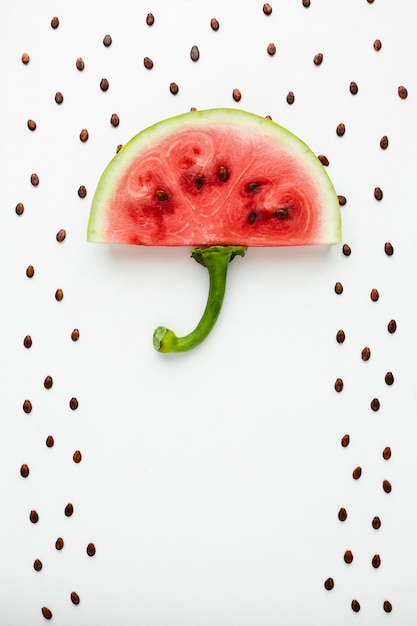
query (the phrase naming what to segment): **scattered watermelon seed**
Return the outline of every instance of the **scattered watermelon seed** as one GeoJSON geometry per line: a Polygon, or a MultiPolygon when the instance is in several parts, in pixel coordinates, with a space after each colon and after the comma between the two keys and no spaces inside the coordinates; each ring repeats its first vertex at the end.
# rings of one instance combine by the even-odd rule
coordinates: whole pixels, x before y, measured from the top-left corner
{"type": "Polygon", "coordinates": [[[35,121],[31,119],[28,119],[27,124],[29,130],[33,131],[35,130],[37,126],[35,121]]]}
{"type": "Polygon", "coordinates": [[[334,582],[333,578],[330,577],[326,579],[324,583],[324,586],[326,590],[332,590],[334,587],[334,582]]]}
{"type": "Polygon", "coordinates": [[[76,397],[72,397],[70,400],[69,405],[72,411],[77,409],[79,405],[78,400],[76,397]]]}
{"type": "Polygon", "coordinates": [[[392,371],[391,373],[390,371],[386,373],[385,378],[385,383],[388,385],[392,385],[394,381],[394,377],[392,371]]]}
{"type": "Polygon", "coordinates": [[[146,23],[148,26],[152,26],[154,23],[154,15],[152,13],[148,13],[146,17],[146,23]]]}
{"type": "Polygon", "coordinates": [[[24,65],[28,64],[30,60],[30,57],[28,53],[23,53],[21,57],[21,60],[24,65]]]}
{"type": "Polygon", "coordinates": [[[391,256],[394,254],[394,250],[393,246],[390,242],[386,242],[384,245],[384,249],[385,253],[387,256],[391,256]]]}
{"type": "Polygon", "coordinates": [[[120,120],[119,116],[115,113],[114,113],[111,115],[110,122],[113,127],[117,127],[119,125],[120,121],[120,120]]]}
{"type": "Polygon", "coordinates": [[[62,289],[57,289],[55,293],[55,299],[58,301],[62,301],[62,300],[64,296],[62,289]]]}
{"type": "Polygon", "coordinates": [[[408,95],[408,93],[407,89],[403,86],[399,86],[398,89],[398,94],[401,99],[406,99],[408,95]]]}
{"type": "Polygon", "coordinates": [[[26,269],[26,275],[28,278],[32,278],[34,275],[35,271],[33,266],[31,265],[29,265],[26,269]]]}
{"type": "Polygon", "coordinates": [[[255,222],[258,217],[258,214],[255,212],[251,212],[248,217],[248,222],[252,224],[255,222]]]}
{"type": "Polygon", "coordinates": [[[82,459],[82,455],[80,451],[78,450],[76,450],[73,455],[73,460],[76,464],[80,463],[82,459]]]}
{"type": "Polygon", "coordinates": [[[265,3],[263,6],[263,11],[265,15],[270,15],[272,12],[272,7],[269,3],[265,3]]]}
{"type": "Polygon", "coordinates": [[[308,8],[310,5],[310,0],[302,0],[302,5],[306,8],[308,8]]]}
{"type": "Polygon", "coordinates": [[[358,466],[353,470],[352,475],[353,479],[357,480],[361,477],[362,473],[362,468],[358,466]]]}
{"type": "Polygon", "coordinates": [[[347,517],[347,512],[345,508],[343,507],[339,509],[338,515],[338,519],[342,522],[346,521],[347,517]]]}
{"type": "Polygon", "coordinates": [[[347,447],[349,445],[350,441],[350,435],[348,434],[346,434],[342,437],[341,442],[342,447],[347,447]]]}
{"type": "Polygon", "coordinates": [[[335,390],[339,393],[343,390],[344,384],[342,379],[341,378],[337,378],[334,385],[335,390]]]}
{"type": "Polygon", "coordinates": [[[72,503],[68,503],[65,507],[64,512],[65,516],[68,517],[72,516],[73,512],[74,512],[74,508],[72,503]]]}
{"type": "Polygon", "coordinates": [[[123,148],[123,144],[118,144],[116,148],[116,153],[117,153],[123,148]]]}
{"type": "Polygon", "coordinates": [[[103,44],[105,47],[109,47],[111,45],[112,41],[112,36],[111,38],[110,34],[106,34],[103,39],[103,44]]]}
{"type": "Polygon", "coordinates": [[[314,56],[313,61],[316,66],[322,65],[321,64],[323,61],[323,55],[322,53],[318,53],[314,56]]]}
{"type": "Polygon", "coordinates": [[[336,133],[338,136],[342,136],[344,135],[346,130],[345,125],[344,123],[339,123],[337,127],[336,128],[336,133]]]}
{"type": "Polygon", "coordinates": [[[61,242],[60,243],[64,241],[66,237],[66,233],[65,229],[61,229],[57,232],[56,237],[57,242],[61,242]]]}
{"type": "Polygon", "coordinates": [[[62,93],[60,92],[56,92],[55,97],[55,102],[60,105],[61,104],[63,103],[64,98],[62,93]]]}
{"type": "Polygon", "coordinates": [[[336,341],[339,343],[343,343],[345,340],[345,332],[341,329],[337,331],[336,337],[336,341]]]}
{"type": "Polygon", "coordinates": [[[216,31],[219,29],[219,23],[217,19],[215,18],[211,18],[210,25],[213,30],[216,31]]]}
{"type": "Polygon", "coordinates": [[[56,16],[54,16],[51,21],[51,27],[54,29],[58,28],[59,24],[59,18],[56,16]]]}
{"type": "Polygon", "coordinates": [[[59,551],[63,549],[64,545],[64,541],[62,537],[58,537],[55,543],[55,549],[59,551]]]}
{"type": "Polygon", "coordinates": [[[146,56],[143,61],[144,67],[149,70],[151,70],[152,69],[154,64],[151,58],[150,58],[146,56]]]}
{"type": "Polygon", "coordinates": [[[379,555],[377,554],[375,554],[372,559],[372,565],[375,569],[379,568],[381,564],[381,560],[379,555]]]}
{"type": "Polygon", "coordinates": [[[29,349],[32,345],[32,339],[30,335],[26,335],[24,338],[23,343],[25,348],[29,349]]]}
{"type": "Polygon", "coordinates": [[[380,402],[378,398],[373,398],[370,405],[372,410],[375,412],[377,412],[380,408],[380,402]]]}
{"type": "Polygon", "coordinates": [[[320,154],[318,156],[319,161],[321,162],[323,166],[329,166],[330,163],[328,158],[324,155],[320,154]]]}
{"type": "Polygon", "coordinates": [[[392,610],[392,606],[391,602],[390,602],[386,600],[383,604],[383,608],[385,612],[390,613],[392,610]]]}
{"type": "Polygon", "coordinates": [[[179,87],[178,86],[175,82],[171,82],[169,87],[170,91],[173,95],[177,95],[179,91],[179,87]]]}
{"type": "Polygon", "coordinates": [[[388,332],[392,334],[396,332],[397,326],[397,324],[395,320],[393,319],[391,320],[390,320],[387,327],[388,331],[388,332]]]}
{"type": "Polygon", "coordinates": [[[377,289],[374,288],[371,290],[370,297],[373,302],[375,302],[379,300],[379,293],[377,289]]]}
{"type": "Polygon", "coordinates": [[[48,448],[52,448],[54,445],[54,439],[52,435],[48,435],[45,441],[45,443],[48,448]]]}
{"type": "Polygon", "coordinates": [[[38,176],[36,173],[32,173],[30,179],[31,184],[34,186],[38,186],[40,181],[38,176]]]}
{"type": "Polygon", "coordinates": [[[354,612],[359,612],[360,610],[360,603],[355,599],[353,599],[351,603],[351,607],[354,612]]]}
{"type": "Polygon", "coordinates": [[[363,361],[367,361],[370,359],[371,353],[370,348],[368,347],[364,347],[361,353],[361,357],[363,361]]]}
{"type": "Polygon", "coordinates": [[[24,213],[24,207],[23,203],[20,202],[16,205],[15,210],[16,214],[20,216],[21,215],[24,213]]]}
{"type": "Polygon", "coordinates": [[[38,572],[42,570],[43,565],[41,561],[39,559],[35,559],[35,560],[33,564],[34,569],[38,572]]]}
{"type": "Polygon", "coordinates": [[[249,192],[253,193],[259,190],[261,186],[260,183],[254,182],[250,182],[252,183],[249,183],[247,188],[249,192]]]}
{"type": "Polygon", "coordinates": [[[218,173],[218,175],[219,179],[223,182],[225,182],[228,180],[229,176],[228,170],[224,166],[220,166],[218,173]]]}
{"type": "Polygon", "coordinates": [[[80,57],[79,56],[76,60],[76,67],[79,71],[83,71],[85,67],[85,65],[84,60],[80,57]]]}
{"type": "Polygon", "coordinates": [[[45,389],[51,389],[53,385],[53,380],[51,376],[49,375],[45,377],[44,381],[43,385],[44,384],[45,389]]]}
{"type": "Polygon", "coordinates": [[[29,518],[31,523],[35,524],[36,523],[39,521],[39,516],[36,510],[31,510],[30,513],[29,518]]]}
{"type": "Polygon", "coordinates": [[[274,43],[272,42],[270,42],[267,47],[267,53],[271,56],[275,55],[276,51],[276,47],[274,43]]]}
{"type": "Polygon", "coordinates": [[[109,81],[105,78],[103,77],[100,82],[100,89],[104,92],[108,90],[109,86],[109,81]]]}
{"type": "Polygon", "coordinates": [[[164,190],[162,190],[160,189],[155,192],[156,197],[160,200],[162,201],[166,201],[170,198],[169,197],[168,193],[164,190]]]}
{"type": "Polygon", "coordinates": [[[235,88],[234,88],[232,93],[233,99],[237,102],[241,100],[241,93],[239,89],[235,88]]]}
{"type": "Polygon", "coordinates": [[[78,605],[80,602],[80,598],[78,594],[74,591],[70,594],[71,601],[74,605],[78,605]]]}
{"type": "Polygon", "coordinates": [[[195,186],[197,190],[200,190],[202,187],[204,183],[204,178],[202,174],[198,174],[200,175],[197,175],[194,181],[195,186]]]}
{"type": "Polygon", "coordinates": [[[392,490],[392,486],[389,480],[384,479],[382,484],[384,492],[386,493],[390,493],[392,490]]]}
{"type": "Polygon", "coordinates": [[[380,39],[376,39],[373,43],[373,47],[375,51],[379,51],[382,47],[382,43],[380,39]]]}
{"type": "Polygon", "coordinates": [[[356,95],[358,92],[358,86],[356,82],[352,81],[353,82],[350,82],[349,88],[350,92],[352,95],[356,95]]]}
{"type": "Polygon", "coordinates": [[[75,328],[71,333],[71,338],[74,342],[77,341],[78,341],[80,334],[79,330],[75,328]]]}
{"type": "Polygon", "coordinates": [[[85,198],[87,194],[87,192],[86,187],[82,185],[78,188],[78,192],[77,192],[79,197],[81,198],[85,198]]]}
{"type": "Polygon", "coordinates": [[[389,144],[389,142],[388,138],[385,134],[380,140],[380,145],[381,149],[386,150],[389,144]]]}
{"type": "Polygon", "coordinates": [[[337,295],[341,295],[343,292],[343,286],[340,282],[336,282],[334,288],[334,290],[337,295]]]}
{"type": "Polygon", "coordinates": [[[381,188],[379,187],[375,187],[374,191],[374,195],[375,199],[379,201],[382,200],[383,196],[383,192],[381,188]]]}
{"type": "Polygon", "coordinates": [[[291,105],[293,104],[295,100],[295,96],[293,92],[291,91],[289,91],[286,97],[286,99],[287,103],[291,105]]]}
{"type": "Polygon", "coordinates": [[[79,136],[81,141],[81,142],[85,142],[88,140],[89,136],[88,130],[86,129],[82,129],[79,136]]]}
{"type": "Polygon", "coordinates": [[[23,411],[27,414],[31,413],[32,409],[32,404],[30,400],[26,399],[23,403],[23,411]]]}
{"type": "Polygon", "coordinates": [[[96,551],[96,549],[94,543],[90,542],[87,546],[86,551],[88,555],[89,556],[91,557],[95,555],[96,551]]]}
{"type": "Polygon", "coordinates": [[[23,478],[27,478],[28,477],[30,472],[29,467],[27,464],[22,464],[20,469],[20,473],[23,478]]]}
{"type": "Polygon", "coordinates": [[[338,201],[340,206],[345,206],[347,202],[347,201],[346,197],[342,195],[338,195],[338,201]]]}
{"type": "Polygon", "coordinates": [[[342,251],[345,256],[350,256],[351,252],[351,248],[348,244],[344,244],[342,248],[342,251]]]}
{"type": "Polygon", "coordinates": [[[372,527],[377,530],[378,529],[381,527],[381,521],[379,517],[377,516],[375,516],[372,520],[372,527]]]}
{"type": "Polygon", "coordinates": [[[353,555],[351,551],[352,550],[346,550],[344,554],[344,559],[345,563],[350,564],[353,562],[353,555]]]}
{"type": "Polygon", "coordinates": [[[386,446],[383,451],[382,454],[384,460],[389,460],[391,457],[391,448],[388,446],[386,446]]]}
{"type": "Polygon", "coordinates": [[[48,620],[52,619],[52,617],[53,615],[51,610],[47,607],[42,607],[42,609],[41,609],[43,617],[48,620]]]}
{"type": "Polygon", "coordinates": [[[200,54],[198,46],[194,45],[193,45],[190,51],[190,57],[193,62],[197,62],[199,60],[200,56],[200,54]]]}

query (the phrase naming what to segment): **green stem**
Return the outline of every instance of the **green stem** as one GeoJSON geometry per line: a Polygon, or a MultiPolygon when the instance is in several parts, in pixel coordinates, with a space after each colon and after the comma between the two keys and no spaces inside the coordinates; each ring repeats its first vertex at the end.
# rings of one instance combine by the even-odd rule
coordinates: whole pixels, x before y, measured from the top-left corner
{"type": "Polygon", "coordinates": [[[227,271],[229,262],[237,255],[244,256],[247,247],[241,246],[213,246],[205,249],[198,248],[191,250],[191,256],[199,263],[208,269],[210,281],[209,292],[206,306],[200,321],[194,330],[184,337],[177,337],[173,331],[162,326],[157,327],[153,336],[153,343],[156,350],[160,352],[183,352],[194,348],[204,340],[212,329],[219,315],[223,302],[225,292],[227,271]]]}

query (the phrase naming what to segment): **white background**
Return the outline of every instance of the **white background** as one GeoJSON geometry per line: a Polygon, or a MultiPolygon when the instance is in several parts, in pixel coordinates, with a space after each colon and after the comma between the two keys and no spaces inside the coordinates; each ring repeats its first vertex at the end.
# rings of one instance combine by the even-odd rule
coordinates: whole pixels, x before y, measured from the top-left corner
{"type": "Polygon", "coordinates": [[[414,1],[312,0],[308,9],[298,0],[275,0],[271,16],[264,15],[261,1],[181,0],[53,3],[21,1],[1,7],[0,36],[2,54],[0,240],[2,305],[0,455],[1,564],[0,622],[6,626],[44,624],[41,606],[50,607],[55,624],[155,626],[349,625],[354,622],[408,626],[416,623],[416,393],[415,206],[416,10],[414,1]],[[230,265],[225,305],[213,333],[195,352],[163,356],[152,349],[153,327],[165,323],[180,335],[191,331],[204,309],[208,286],[206,271],[189,258],[188,249],[147,249],[86,243],[86,232],[90,203],[98,178],[117,148],[144,127],[192,107],[236,106],[272,118],[301,137],[317,153],[329,157],[328,174],[347,203],[342,209],[343,241],[351,246],[352,256],[343,256],[341,244],[330,249],[252,249],[230,265]],[[192,45],[199,45],[201,58],[194,64],[188,56],[192,45]],[[341,505],[349,512],[345,524],[336,517],[341,505]],[[372,359],[363,363],[360,351],[369,345],[372,359]],[[383,253],[386,240],[395,246],[392,258],[383,253]],[[383,520],[379,532],[370,525],[375,514],[383,520]],[[383,478],[393,483],[390,495],[381,490],[383,478]],[[40,513],[37,525],[28,521],[31,508],[40,513]],[[351,566],[342,559],[347,548],[355,555],[351,566]],[[382,556],[379,570],[370,565],[374,553],[382,556]],[[336,587],[328,593],[323,582],[331,575],[336,587]],[[408,99],[398,98],[398,85],[407,86],[408,99]],[[395,373],[392,387],[383,382],[386,371],[395,373]],[[393,457],[386,462],[380,453],[389,444],[393,457]],[[30,466],[29,478],[19,476],[22,462],[30,466]],[[145,55],[155,62],[151,72],[142,66],[145,55]],[[334,340],[339,328],[347,334],[343,345],[334,340]],[[389,319],[397,320],[397,333],[387,333],[389,319]],[[95,542],[96,556],[86,556],[87,543],[95,542]],[[382,403],[378,413],[369,408],[374,396],[382,403]],[[234,87],[243,93],[238,105],[231,99],[234,87]],[[387,151],[378,147],[381,136],[390,137],[387,151]],[[383,188],[383,201],[373,199],[375,186],[383,188]],[[344,390],[336,394],[333,382],[341,376],[344,390]],[[343,121],[347,133],[339,138],[334,129],[343,121]],[[22,411],[25,398],[34,406],[29,416],[22,411]],[[340,438],[349,432],[351,445],[342,449],[340,438]],[[40,176],[38,188],[29,184],[32,171],[40,176]],[[105,76],[111,85],[105,94],[98,85],[105,76]],[[65,227],[66,241],[58,243],[54,235],[65,227]],[[55,381],[50,391],[42,385],[47,374],[55,381]],[[211,16],[220,20],[220,31],[210,29],[211,16]],[[274,57],[265,52],[271,40],[278,49],[274,57]],[[321,67],[312,62],[318,51],[325,55],[321,67]],[[86,61],[83,73],[74,66],[78,56],[86,61]],[[351,80],[360,86],[356,97],[348,91],[351,80]],[[168,92],[173,80],[180,86],[177,97],[168,92]],[[76,195],[80,184],[88,188],[85,200],[76,195]],[[71,460],[75,449],[83,453],[80,465],[71,460]],[[71,604],[70,591],[80,594],[80,605],[71,604]],[[121,117],[116,129],[109,122],[112,112],[121,117]],[[355,482],[351,471],[361,465],[362,477],[355,482]],[[350,608],[354,597],[361,603],[359,615],[350,608]],[[68,407],[73,395],[80,401],[76,412],[68,407]],[[393,603],[392,614],[383,612],[384,599],[393,603]],[[82,128],[90,132],[86,144],[78,139],[82,128]],[[63,511],[69,501],[75,513],[67,519],[63,511]],[[381,293],[377,303],[369,298],[372,287],[381,293]],[[41,573],[32,568],[36,557],[44,563],[41,573]],[[152,28],[144,21],[149,11],[156,17],[152,28]],[[65,95],[62,106],[54,103],[57,90],[65,95]],[[61,20],[56,31],[49,25],[54,14],[61,20]],[[31,280],[24,274],[29,263],[36,269],[31,280]],[[54,549],[59,535],[66,542],[62,551],[54,549]],[[16,203],[24,202],[24,215],[15,215],[16,203]],[[336,280],[344,285],[342,296],[333,291],[336,280]],[[53,449],[44,444],[49,433],[56,439],[53,449]],[[81,330],[78,343],[71,340],[72,328],[81,330]],[[31,117],[38,125],[33,133],[25,125],[31,117]],[[296,94],[293,106],[286,103],[288,90],[296,94]],[[34,342],[29,350],[22,343],[28,333],[34,342]],[[28,66],[20,62],[23,51],[31,55],[28,66]],[[109,48],[101,42],[108,32],[113,38],[109,48]],[[59,287],[65,294],[60,303],[53,296],[59,287]],[[379,52],[372,47],[377,37],[383,42],[379,52]]]}

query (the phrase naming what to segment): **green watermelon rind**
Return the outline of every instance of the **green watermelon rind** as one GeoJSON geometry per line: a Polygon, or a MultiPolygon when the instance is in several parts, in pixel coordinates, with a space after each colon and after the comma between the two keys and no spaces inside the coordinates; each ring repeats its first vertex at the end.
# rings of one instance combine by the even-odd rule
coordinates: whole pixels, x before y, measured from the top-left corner
{"type": "Polygon", "coordinates": [[[145,151],[174,132],[193,127],[215,128],[217,124],[226,125],[230,128],[234,126],[238,129],[249,128],[286,146],[295,158],[300,160],[312,176],[322,199],[322,229],[316,244],[332,245],[341,242],[341,222],[340,207],[334,187],[323,165],[306,143],[290,131],[270,119],[240,109],[224,108],[214,108],[183,113],[160,121],[144,129],[130,139],[106,166],[99,180],[92,202],[87,231],[87,241],[92,242],[106,242],[105,230],[106,206],[113,195],[121,177],[141,151],[145,151]]]}

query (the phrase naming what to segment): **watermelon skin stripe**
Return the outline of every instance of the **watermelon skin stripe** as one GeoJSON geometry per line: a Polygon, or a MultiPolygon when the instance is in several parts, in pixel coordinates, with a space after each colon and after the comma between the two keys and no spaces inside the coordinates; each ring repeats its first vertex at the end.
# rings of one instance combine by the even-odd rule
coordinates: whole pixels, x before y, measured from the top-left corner
{"type": "Polygon", "coordinates": [[[305,143],[289,131],[269,119],[237,109],[210,109],[185,113],[159,122],[137,134],[125,145],[106,167],[99,181],[92,203],[87,235],[88,241],[157,246],[205,246],[220,245],[277,246],[323,244],[330,245],[341,241],[341,220],[339,202],[334,188],[322,164],[305,143]]]}

